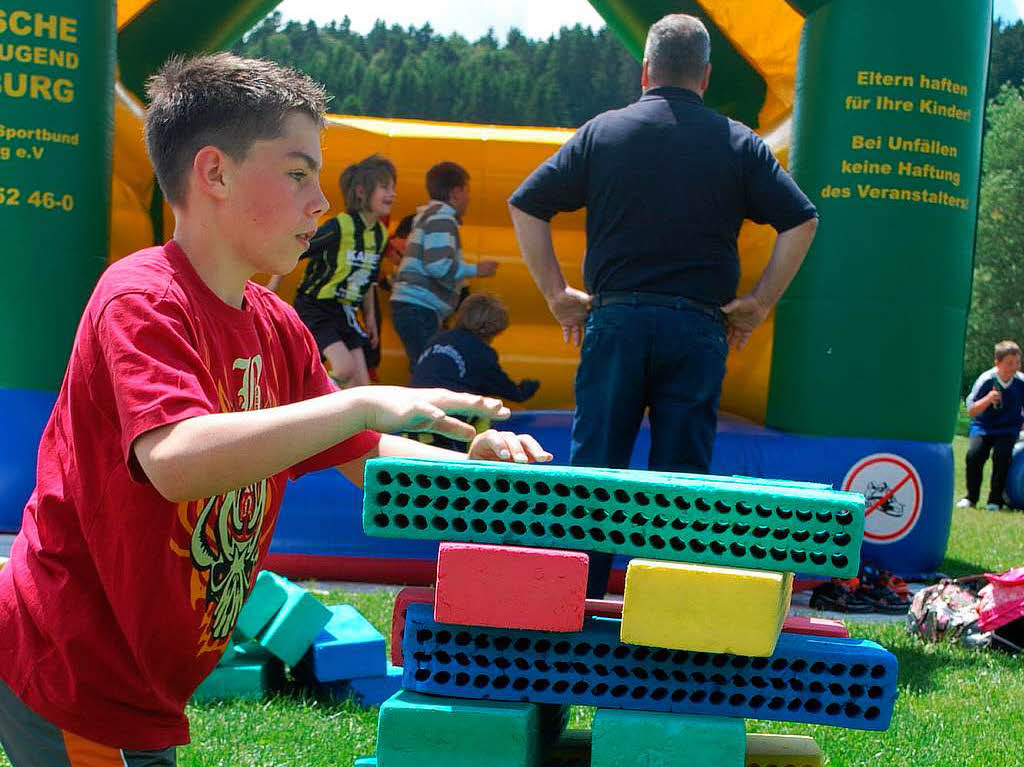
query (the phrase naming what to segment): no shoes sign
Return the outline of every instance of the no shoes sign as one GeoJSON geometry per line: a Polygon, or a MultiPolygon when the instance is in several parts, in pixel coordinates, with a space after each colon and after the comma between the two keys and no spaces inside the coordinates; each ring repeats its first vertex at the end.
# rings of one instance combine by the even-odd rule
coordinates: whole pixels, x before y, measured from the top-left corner
{"type": "Polygon", "coordinates": [[[905,537],[914,527],[920,515],[923,497],[922,484],[919,474],[910,462],[898,455],[889,453],[877,453],[865,457],[856,463],[847,473],[842,484],[842,490],[859,493],[865,496],[865,541],[882,544],[892,543],[905,537]]]}

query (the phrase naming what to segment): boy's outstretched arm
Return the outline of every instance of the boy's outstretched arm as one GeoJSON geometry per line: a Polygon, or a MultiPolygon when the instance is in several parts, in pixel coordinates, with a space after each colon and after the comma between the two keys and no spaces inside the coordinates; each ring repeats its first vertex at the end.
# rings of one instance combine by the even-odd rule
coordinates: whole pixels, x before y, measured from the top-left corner
{"type": "Polygon", "coordinates": [[[506,419],[510,412],[499,400],[438,389],[410,389],[399,387],[373,386],[350,389],[283,406],[245,412],[202,415],[150,430],[135,440],[132,452],[142,471],[160,495],[177,502],[209,497],[251,484],[289,468],[367,429],[384,433],[400,431],[427,431],[467,440],[475,434],[471,426],[447,414],[484,416],[496,421],[506,419]]]}
{"type": "Polygon", "coordinates": [[[368,460],[378,457],[404,457],[451,461],[480,460],[505,461],[520,463],[549,462],[553,457],[531,435],[522,435],[490,429],[476,436],[470,445],[468,454],[441,448],[395,435],[382,435],[379,444],[364,455],[337,468],[348,479],[359,488],[363,487],[365,465],[368,460]]]}

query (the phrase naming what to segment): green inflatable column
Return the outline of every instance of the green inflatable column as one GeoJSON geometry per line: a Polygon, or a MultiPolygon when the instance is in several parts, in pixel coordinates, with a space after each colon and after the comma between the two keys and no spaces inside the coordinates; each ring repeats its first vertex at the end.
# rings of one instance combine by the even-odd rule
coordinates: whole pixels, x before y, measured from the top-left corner
{"type": "Polygon", "coordinates": [[[0,9],[0,110],[0,250],[5,268],[0,283],[0,390],[55,391],[61,384],[75,330],[85,303],[107,260],[115,64],[115,0],[14,0],[0,9]]]}
{"type": "Polygon", "coordinates": [[[954,428],[970,289],[978,193],[985,87],[992,13],[991,2],[965,3],[960,0],[792,0],[791,5],[808,14],[801,44],[791,168],[800,186],[818,206],[821,222],[815,243],[796,279],[778,306],[766,423],[770,426],[801,434],[949,442],[954,428]]]}

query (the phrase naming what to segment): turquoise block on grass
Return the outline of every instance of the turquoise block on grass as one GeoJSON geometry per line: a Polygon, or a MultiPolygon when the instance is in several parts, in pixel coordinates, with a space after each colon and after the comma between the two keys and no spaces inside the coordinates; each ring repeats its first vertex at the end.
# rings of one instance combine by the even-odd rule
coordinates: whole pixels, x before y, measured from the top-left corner
{"type": "Polygon", "coordinates": [[[242,640],[253,639],[264,629],[284,604],[288,595],[287,580],[269,571],[263,571],[258,575],[251,594],[243,605],[236,624],[235,633],[242,640]]]}
{"type": "Polygon", "coordinates": [[[270,623],[257,637],[258,643],[289,666],[294,666],[311,647],[314,640],[328,623],[332,615],[331,611],[303,588],[285,579],[281,579],[287,592],[285,602],[270,623]]]}
{"type": "Polygon", "coordinates": [[[366,757],[361,757],[357,758],[354,764],[354,767],[377,767],[378,764],[376,756],[368,756],[366,757]]]}
{"type": "Polygon", "coordinates": [[[255,700],[261,699],[267,691],[281,686],[284,680],[284,671],[282,662],[257,645],[249,644],[235,648],[230,659],[221,661],[211,674],[200,685],[192,696],[192,702],[204,702],[216,700],[250,699],[255,700]]]}
{"type": "Polygon", "coordinates": [[[609,709],[597,709],[592,728],[591,767],[619,767],[623,765],[640,764],[650,767],[677,767],[681,764],[721,767],[744,767],[746,750],[745,720],[737,718],[609,709]]]}
{"type": "Polygon", "coordinates": [[[380,709],[377,746],[378,767],[423,767],[427,765],[442,765],[449,767],[539,767],[542,753],[542,730],[539,706],[527,703],[473,700],[424,695],[402,690],[383,704],[380,709]]]}
{"type": "MultiPolygon", "coordinates": [[[[351,605],[329,606],[330,620],[314,640],[310,652],[310,660],[313,674],[318,681],[323,682],[373,677],[382,677],[387,674],[386,645],[384,636],[351,605]]],[[[377,704],[388,698],[389,694],[378,700],[377,704]]]]}

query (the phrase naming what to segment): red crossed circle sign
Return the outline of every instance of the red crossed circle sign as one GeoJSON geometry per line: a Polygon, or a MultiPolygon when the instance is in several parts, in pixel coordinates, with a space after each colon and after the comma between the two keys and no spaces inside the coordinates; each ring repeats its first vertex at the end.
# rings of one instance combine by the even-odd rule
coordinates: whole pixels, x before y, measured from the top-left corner
{"type": "Polygon", "coordinates": [[[845,476],[842,486],[842,490],[859,493],[865,496],[865,540],[876,543],[891,543],[901,539],[911,532],[919,519],[923,498],[923,486],[918,472],[910,462],[898,455],[887,453],[877,453],[865,457],[856,463],[845,476]]]}

